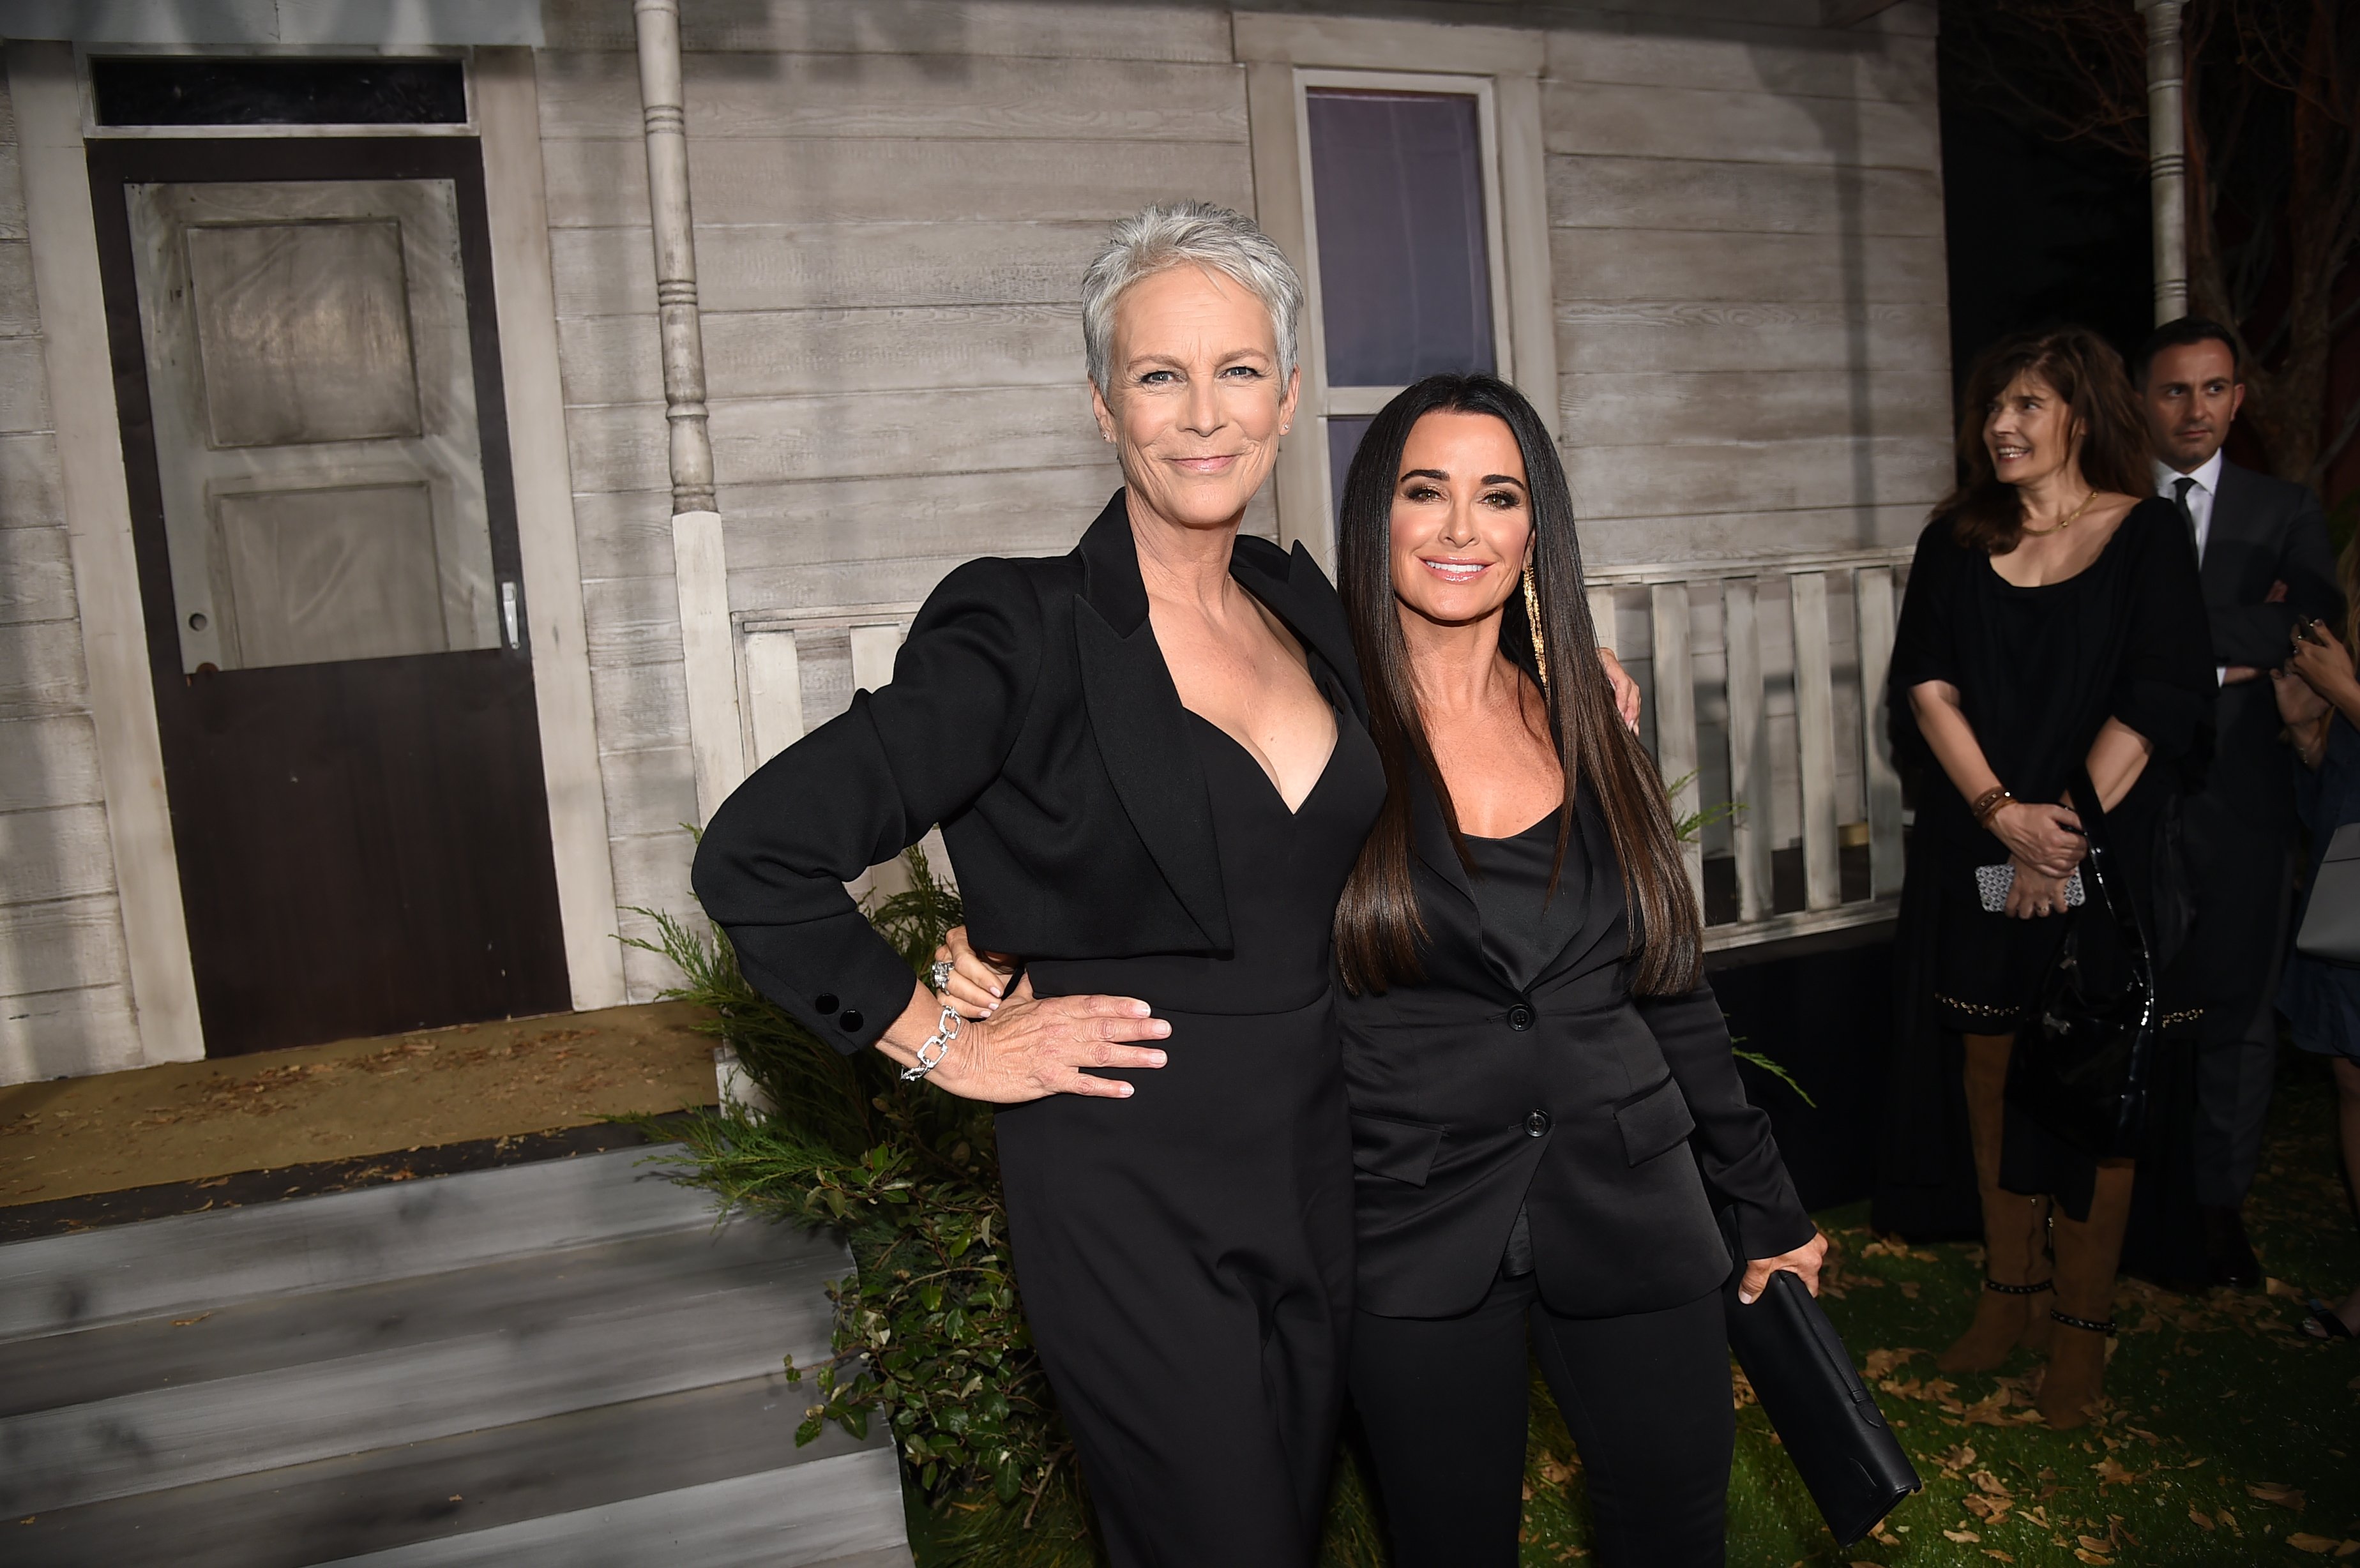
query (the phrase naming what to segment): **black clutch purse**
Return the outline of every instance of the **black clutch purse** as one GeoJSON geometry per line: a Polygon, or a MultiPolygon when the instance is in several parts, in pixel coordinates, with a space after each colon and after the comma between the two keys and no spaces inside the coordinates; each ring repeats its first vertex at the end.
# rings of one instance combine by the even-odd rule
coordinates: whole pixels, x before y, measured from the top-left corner
{"type": "Polygon", "coordinates": [[[1863,1537],[1907,1496],[1922,1488],[1922,1481],[1887,1423],[1826,1314],[1797,1275],[1777,1270],[1754,1304],[1741,1304],[1737,1293],[1747,1264],[1737,1243],[1732,1215],[1722,1222],[1737,1260],[1723,1291],[1729,1338],[1735,1354],[1786,1451],[1839,1544],[1849,1545],[1863,1537]]]}
{"type": "Polygon", "coordinates": [[[2075,801],[2089,843],[2083,867],[2092,889],[2087,904],[2067,916],[2070,922],[2043,979],[2036,1016],[2020,1029],[2010,1062],[2006,1100],[2060,1138],[2098,1159],[2133,1153],[2142,1130],[2157,1029],[2157,982],[2148,936],[2126,895],[2096,792],[2084,771],[2074,778],[2075,801]]]}

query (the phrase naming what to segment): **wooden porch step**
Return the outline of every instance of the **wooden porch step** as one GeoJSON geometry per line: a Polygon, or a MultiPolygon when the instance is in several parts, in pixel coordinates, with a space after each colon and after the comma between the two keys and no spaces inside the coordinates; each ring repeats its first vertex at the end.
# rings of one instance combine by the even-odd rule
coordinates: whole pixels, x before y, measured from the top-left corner
{"type": "Polygon", "coordinates": [[[402,1563],[908,1564],[891,1449],[834,1433],[800,1451],[792,1437],[809,1393],[784,1384],[781,1356],[807,1366],[825,1355],[832,1310],[824,1288],[851,1269],[840,1242],[754,1221],[716,1225],[710,1197],[654,1177],[639,1149],[0,1245],[0,1498],[12,1564],[139,1563],[300,1568],[333,1561],[402,1563]]]}
{"type": "Polygon", "coordinates": [[[430,1542],[753,1475],[771,1475],[870,1448],[832,1427],[806,1449],[796,1449],[792,1435],[810,1392],[771,1375],[407,1444],[38,1514],[27,1525],[7,1524],[8,1562],[30,1568],[108,1568],[168,1560],[175,1568],[297,1568],[430,1542]]]}
{"type": "Polygon", "coordinates": [[[196,1214],[0,1245],[0,1342],[150,1316],[179,1316],[259,1297],[281,1297],[462,1269],[510,1257],[712,1224],[710,1196],[673,1183],[644,1160],[654,1149],[634,1149],[396,1184],[322,1197],[196,1214]]]}

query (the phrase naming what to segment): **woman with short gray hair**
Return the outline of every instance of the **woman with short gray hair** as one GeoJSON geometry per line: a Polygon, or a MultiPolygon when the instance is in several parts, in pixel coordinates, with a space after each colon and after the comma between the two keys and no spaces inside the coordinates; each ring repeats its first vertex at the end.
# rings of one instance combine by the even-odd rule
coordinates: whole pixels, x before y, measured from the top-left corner
{"type": "Polygon", "coordinates": [[[694,887],[757,987],[842,1051],[876,1048],[945,1091],[997,1104],[1000,1162],[1024,1305],[1116,1564],[1302,1565],[1314,1556],[1340,1403],[1352,1277],[1352,1165],[1331,987],[1330,925],[1337,899],[1385,792],[1346,626],[1333,587],[1311,557],[1239,532],[1295,415],[1301,284],[1279,249],[1240,214],[1188,201],[1153,207],[1117,225],[1087,276],[1084,316],[1094,419],[1120,456],[1124,483],[1069,556],[971,561],[947,576],[916,617],[890,681],[764,766],[714,816],[696,858],[694,887]],[[911,975],[847,896],[843,884],[941,823],[978,949],[1018,957],[1023,977],[980,1019],[964,1020],[911,975]]]}

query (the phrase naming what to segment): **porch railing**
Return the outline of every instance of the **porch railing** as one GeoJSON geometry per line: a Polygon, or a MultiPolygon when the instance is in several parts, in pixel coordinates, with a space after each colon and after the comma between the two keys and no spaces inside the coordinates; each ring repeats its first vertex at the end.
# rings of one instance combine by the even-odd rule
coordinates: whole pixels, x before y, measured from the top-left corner
{"type": "MultiPolygon", "coordinates": [[[[1707,949],[1722,950],[1889,920],[1896,913],[1902,874],[1904,806],[1884,734],[1882,700],[1907,550],[1884,550],[1600,568],[1589,574],[1589,597],[1599,632],[1640,681],[1646,699],[1643,730],[1683,817],[1718,807],[1720,817],[1688,839],[1688,871],[1708,911],[1707,949]]],[[[737,613],[738,671],[747,762],[754,767],[848,704],[853,690],[885,684],[916,604],[737,613]]]]}

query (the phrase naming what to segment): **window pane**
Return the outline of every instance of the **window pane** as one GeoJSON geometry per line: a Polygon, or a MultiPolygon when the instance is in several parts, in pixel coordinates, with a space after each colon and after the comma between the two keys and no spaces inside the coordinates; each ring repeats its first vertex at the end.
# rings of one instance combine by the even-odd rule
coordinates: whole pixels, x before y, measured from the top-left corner
{"type": "Polygon", "coordinates": [[[1345,481],[1352,459],[1372,419],[1365,417],[1345,418],[1327,419],[1331,479],[1331,495],[1339,518],[1345,493],[1345,481]]]}
{"type": "Polygon", "coordinates": [[[1379,93],[1316,89],[1306,94],[1328,385],[1400,387],[1437,372],[1491,372],[1495,367],[1478,101],[1470,95],[1379,93]]]}

